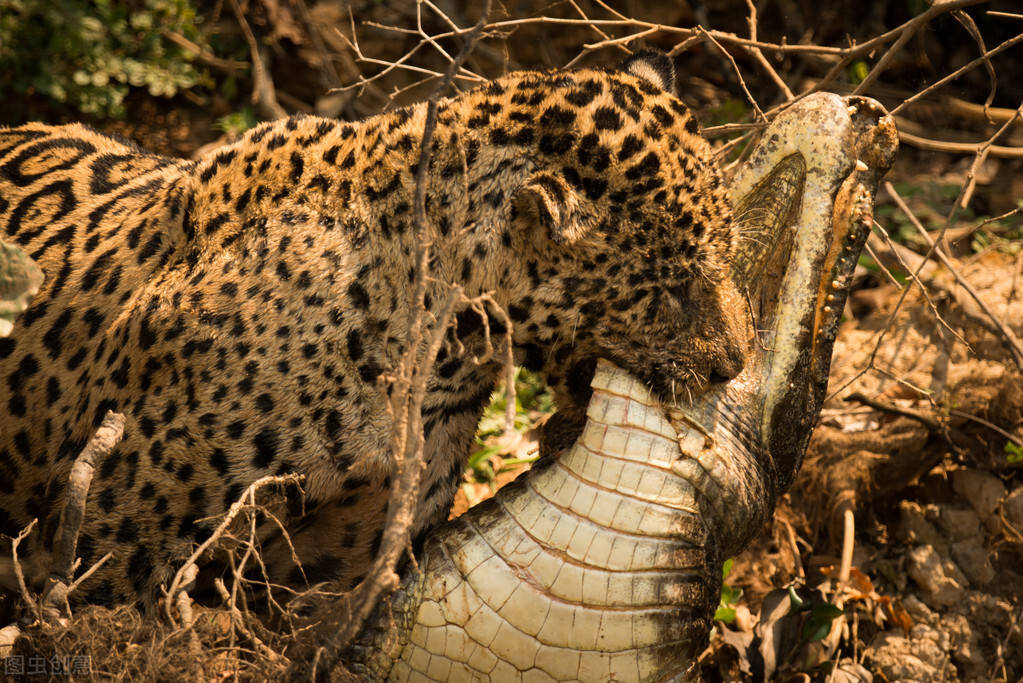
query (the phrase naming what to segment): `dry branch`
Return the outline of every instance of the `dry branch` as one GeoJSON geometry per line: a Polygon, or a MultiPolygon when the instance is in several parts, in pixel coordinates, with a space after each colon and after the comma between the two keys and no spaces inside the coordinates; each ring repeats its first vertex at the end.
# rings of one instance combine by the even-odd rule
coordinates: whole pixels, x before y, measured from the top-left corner
{"type": "MultiPolygon", "coordinates": [[[[96,462],[106,457],[122,438],[125,421],[124,414],[108,411],[94,434],[72,465],[63,509],[54,543],[54,551],[50,573],[42,598],[43,607],[55,610],[63,614],[70,614],[67,599],[72,587],[81,582],[72,582],[78,539],[85,515],[85,508],[96,462]]],[[[103,558],[100,562],[93,566],[88,573],[93,571],[107,559],[103,558]]]]}
{"type": "Polygon", "coordinates": [[[232,523],[243,510],[257,508],[255,496],[257,491],[267,486],[292,484],[299,486],[304,479],[304,475],[294,474],[270,475],[262,477],[250,484],[240,498],[232,504],[222,521],[210,536],[202,543],[197,548],[175,574],[166,593],[165,610],[169,620],[174,621],[174,609],[177,605],[179,592],[187,589],[195,577],[197,563],[204,554],[227,533],[232,523]]]}
{"type": "Polygon", "coordinates": [[[18,549],[22,541],[30,534],[37,523],[38,519],[33,519],[30,523],[19,532],[16,538],[12,539],[11,546],[13,566],[22,599],[24,603],[36,616],[37,621],[41,622],[43,617],[39,604],[33,597],[27,586],[19,558],[18,549]]]}
{"type": "Polygon", "coordinates": [[[271,120],[288,116],[286,111],[278,103],[273,82],[264,62],[263,54],[253,33],[237,0],[230,0],[230,4],[250,50],[253,72],[253,85],[252,102],[257,108],[261,116],[271,120]]]}
{"type": "Polygon", "coordinates": [[[74,463],[70,473],[65,505],[61,518],[55,543],[54,562],[51,568],[51,578],[68,582],[72,580],[72,566],[74,562],[79,534],[84,520],[86,501],[96,463],[106,457],[123,436],[125,418],[123,414],[108,411],[100,425],[74,463]]]}
{"type": "Polygon", "coordinates": [[[488,0],[475,27],[466,34],[465,44],[455,58],[451,60],[442,80],[429,99],[419,153],[413,202],[413,229],[415,264],[406,344],[393,380],[389,407],[393,423],[390,447],[395,481],[389,498],[384,532],[377,556],[366,578],[344,598],[349,610],[335,610],[318,628],[311,630],[299,645],[294,674],[319,678],[333,669],[343,650],[355,637],[382,595],[396,589],[400,580],[395,569],[403,554],[410,549],[409,530],[413,524],[424,460],[425,442],[422,421],[422,409],[429,377],[457,305],[465,300],[461,287],[450,284],[438,310],[426,311],[425,300],[429,276],[430,243],[427,238],[426,191],[432,139],[435,131],[440,96],[451,83],[482,34],[490,9],[488,0]],[[433,315],[433,327],[424,329],[428,312],[433,315]]]}
{"type": "Polygon", "coordinates": [[[165,29],[161,29],[161,36],[193,54],[202,62],[212,67],[231,73],[249,68],[249,63],[241,61],[220,58],[195,43],[179,33],[165,29]]]}

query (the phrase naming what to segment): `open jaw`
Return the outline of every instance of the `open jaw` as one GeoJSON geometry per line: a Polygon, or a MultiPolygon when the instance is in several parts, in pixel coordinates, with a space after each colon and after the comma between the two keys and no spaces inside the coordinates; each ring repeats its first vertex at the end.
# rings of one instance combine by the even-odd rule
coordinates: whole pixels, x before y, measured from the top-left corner
{"type": "Polygon", "coordinates": [[[791,484],[822,402],[833,343],[855,261],[870,228],[873,194],[879,178],[891,164],[897,140],[892,122],[874,101],[823,94],[806,98],[779,115],[733,183],[733,199],[744,234],[732,276],[747,295],[756,336],[743,372],[726,384],[713,387],[685,404],[663,406],[641,381],[604,360],[598,364],[584,432],[572,447],[533,468],[493,498],[431,533],[419,560],[419,572],[408,571],[393,600],[380,606],[345,659],[353,671],[370,680],[667,680],[691,676],[707,639],[720,588],[722,561],[740,550],[773,511],[776,498],[791,484]]]}

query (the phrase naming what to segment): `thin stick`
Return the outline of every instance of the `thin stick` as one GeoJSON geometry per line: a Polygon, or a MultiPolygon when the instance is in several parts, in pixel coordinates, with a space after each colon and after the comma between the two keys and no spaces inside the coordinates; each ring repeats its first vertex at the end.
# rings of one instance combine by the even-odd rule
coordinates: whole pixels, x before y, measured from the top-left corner
{"type": "Polygon", "coordinates": [[[425,300],[429,263],[426,207],[427,176],[441,93],[448,87],[481,36],[490,11],[488,0],[476,25],[468,34],[464,46],[450,63],[444,78],[429,99],[419,151],[413,200],[413,233],[415,260],[414,276],[410,301],[407,341],[392,386],[389,407],[393,420],[390,450],[393,460],[393,480],[382,541],[368,577],[352,591],[352,609],[346,614],[324,620],[303,645],[312,650],[302,657],[304,665],[314,662],[317,670],[301,672],[316,677],[320,670],[329,671],[358,632],[383,593],[395,590],[401,581],[394,569],[409,545],[409,533],[418,501],[425,443],[422,421],[422,409],[430,373],[445,337],[457,303],[465,299],[462,287],[451,285],[439,308],[432,313],[436,322],[424,337],[425,300]],[[420,350],[423,340],[426,348],[421,355],[420,350]]]}
{"type": "Polygon", "coordinates": [[[877,63],[852,93],[854,95],[860,95],[867,91],[876,81],[881,74],[886,70],[892,60],[902,48],[919,30],[919,26],[914,26],[902,32],[899,36],[895,43],[888,48],[877,63]]]}
{"type": "Polygon", "coordinates": [[[40,607],[36,600],[32,596],[28,589],[18,556],[18,548],[22,540],[30,534],[38,520],[35,517],[28,525],[19,532],[16,538],[12,539],[12,558],[13,566],[21,596],[25,603],[36,615],[37,621],[42,621],[42,615],[40,607]]]}
{"type": "Polygon", "coordinates": [[[186,584],[190,566],[195,564],[209,548],[223,536],[236,517],[248,504],[246,499],[254,501],[255,492],[265,486],[271,485],[300,484],[304,479],[304,475],[294,474],[268,475],[260,478],[250,484],[240,498],[233,503],[222,521],[215,530],[190,556],[176,573],[167,592],[166,610],[169,617],[173,618],[171,609],[178,592],[186,584]]]}
{"type": "MultiPolygon", "coordinates": [[[[684,28],[633,19],[578,19],[542,16],[493,22],[483,26],[483,30],[490,32],[509,29],[527,25],[577,26],[634,29],[657,28],[661,33],[689,37],[707,33],[720,43],[745,47],[754,47],[782,54],[824,54],[852,59],[865,55],[894,40],[906,30],[925,24],[936,16],[988,1],[984,0],[951,0],[941,3],[936,3],[922,13],[894,28],[861,44],[845,48],[805,44],[774,43],[743,38],[732,33],[720,31],[708,31],[700,27],[684,28]]],[[[459,29],[432,35],[434,40],[462,36],[474,29],[459,29]]],[[[410,30],[373,22],[365,22],[368,26],[401,32],[410,30]]]]}
{"type": "MultiPolygon", "coordinates": [[[[971,16],[961,10],[955,10],[952,15],[967,31],[977,44],[979,49],[982,54],[986,52],[986,46],[982,34],[971,16]]],[[[989,123],[994,123],[987,117],[987,111],[994,99],[997,87],[997,74],[993,65],[988,57],[984,57],[984,65],[989,77],[991,84],[988,95],[983,106],[985,117],[989,123]]]]}
{"type": "Polygon", "coordinates": [[[794,529],[790,523],[786,520],[782,519],[783,526],[785,527],[787,539],[794,559],[796,574],[799,579],[805,581],[805,574],[798,544],[798,540],[794,529]]]}
{"type": "Polygon", "coordinates": [[[753,107],[756,118],[763,122],[767,118],[750,92],[742,76],[741,71],[730,53],[708,32],[698,27],[698,30],[705,39],[718,49],[719,52],[725,56],[732,66],[747,99],[753,107]]]}
{"type": "Polygon", "coordinates": [[[848,402],[856,402],[880,411],[903,416],[918,421],[933,431],[942,435],[951,442],[947,427],[934,418],[919,411],[903,407],[870,398],[859,392],[855,392],[842,399],[848,402]]]}
{"type": "Polygon", "coordinates": [[[951,408],[948,413],[953,416],[960,417],[980,424],[996,432],[1018,446],[1023,448],[1023,440],[998,426],[978,416],[951,408]]]}
{"type": "Polygon", "coordinates": [[[161,33],[163,37],[196,56],[202,62],[212,67],[231,73],[249,68],[249,63],[241,61],[221,58],[208,51],[179,33],[162,28],[161,33]]]}
{"type": "MultiPolygon", "coordinates": [[[[763,54],[763,53],[758,47],[750,47],[748,51],[781,91],[785,97],[786,101],[791,101],[795,96],[781,77],[763,54]]],[[[748,11],[748,23],[751,40],[757,41],[757,11],[753,0],[746,0],[748,11]]]]}
{"type": "Polygon", "coordinates": [[[901,141],[923,150],[960,154],[976,154],[986,149],[989,156],[1011,159],[1023,159],[1023,148],[992,145],[985,143],[972,143],[941,141],[919,136],[909,133],[900,127],[898,133],[901,141]]]}
{"type": "Polygon", "coordinates": [[[112,551],[107,553],[72,582],[68,589],[67,593],[70,594],[80,586],[85,581],[90,577],[110,559],[113,555],[112,551]]]}

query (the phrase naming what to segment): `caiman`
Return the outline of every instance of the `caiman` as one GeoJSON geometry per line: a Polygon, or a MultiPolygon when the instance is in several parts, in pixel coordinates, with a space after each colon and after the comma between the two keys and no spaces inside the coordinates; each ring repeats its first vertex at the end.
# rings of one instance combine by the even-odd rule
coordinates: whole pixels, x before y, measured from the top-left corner
{"type": "Polygon", "coordinates": [[[891,165],[898,143],[893,121],[873,99],[819,94],[800,100],[777,117],[732,182],[730,195],[743,233],[731,275],[748,300],[751,344],[743,372],[732,380],[676,405],[661,404],[641,381],[606,361],[597,366],[584,430],[572,447],[544,460],[490,499],[431,533],[415,570],[409,569],[397,593],[379,606],[344,659],[352,671],[369,680],[622,681],[683,680],[695,676],[697,657],[705,647],[720,592],[723,561],[741,551],[772,514],[778,497],[793,483],[825,394],[833,345],[858,255],[870,230],[876,184],[891,165]]]}

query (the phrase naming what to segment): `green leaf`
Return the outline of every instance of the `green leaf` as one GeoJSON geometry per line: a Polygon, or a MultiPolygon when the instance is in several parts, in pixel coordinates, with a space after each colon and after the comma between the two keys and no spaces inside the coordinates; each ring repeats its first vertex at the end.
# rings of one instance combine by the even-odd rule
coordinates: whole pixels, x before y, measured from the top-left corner
{"type": "Polygon", "coordinates": [[[715,611],[714,619],[726,623],[734,623],[736,616],[736,611],[734,608],[720,607],[715,611]]]}
{"type": "Polygon", "coordinates": [[[860,59],[851,64],[848,70],[848,76],[851,83],[858,84],[865,80],[869,73],[869,69],[866,63],[860,59]]]}
{"type": "Polygon", "coordinates": [[[1007,462],[1010,464],[1017,464],[1023,462],[1023,448],[1011,441],[1007,441],[1004,446],[1004,450],[1007,454],[1007,462]]]}
{"type": "Polygon", "coordinates": [[[794,586],[789,586],[788,591],[793,611],[800,611],[803,607],[804,601],[797,593],[794,586]]]}
{"type": "Polygon", "coordinates": [[[803,626],[801,634],[804,641],[808,643],[816,642],[823,639],[830,631],[833,620],[842,615],[845,611],[830,603],[817,603],[810,610],[810,616],[803,626]]]}
{"type": "Polygon", "coordinates": [[[729,605],[737,603],[743,594],[742,588],[733,587],[725,583],[722,588],[722,592],[719,605],[729,605]]]}

